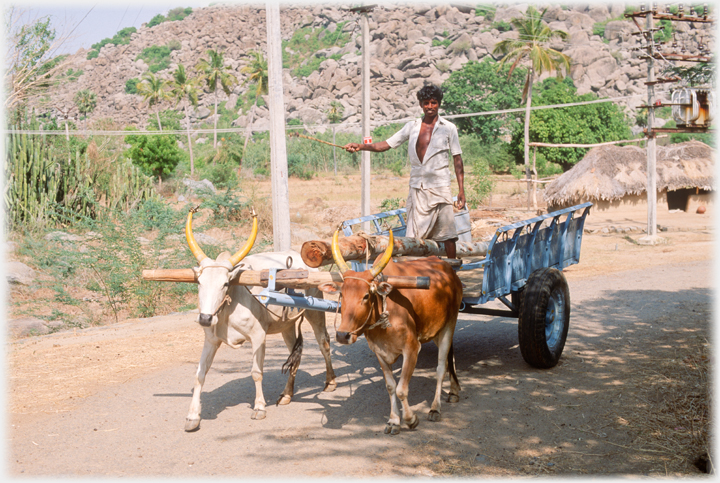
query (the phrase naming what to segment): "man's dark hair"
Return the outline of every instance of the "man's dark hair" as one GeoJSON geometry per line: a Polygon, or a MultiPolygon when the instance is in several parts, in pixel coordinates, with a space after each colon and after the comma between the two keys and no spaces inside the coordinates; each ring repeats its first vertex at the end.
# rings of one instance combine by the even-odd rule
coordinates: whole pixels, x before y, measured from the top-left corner
{"type": "Polygon", "coordinates": [[[434,99],[440,104],[443,98],[443,91],[437,86],[432,84],[428,84],[421,88],[417,93],[417,99],[421,102],[425,100],[434,99]]]}

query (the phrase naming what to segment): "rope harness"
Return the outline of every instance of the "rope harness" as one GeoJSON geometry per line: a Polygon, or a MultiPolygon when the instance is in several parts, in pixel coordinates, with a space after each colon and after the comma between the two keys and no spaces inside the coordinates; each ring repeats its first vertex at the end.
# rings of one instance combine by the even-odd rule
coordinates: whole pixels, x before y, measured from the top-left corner
{"type": "MultiPolygon", "coordinates": [[[[378,285],[374,280],[370,282],[364,279],[357,277],[345,277],[341,275],[343,281],[347,279],[354,279],[363,281],[369,285],[369,293],[371,296],[376,294],[380,296],[382,300],[382,311],[377,321],[369,325],[366,330],[370,330],[377,327],[385,329],[391,327],[391,323],[389,321],[389,314],[387,310],[387,296],[390,291],[378,291],[378,285]]],[[[350,334],[356,335],[363,331],[368,324],[375,308],[375,297],[371,297],[371,307],[367,317],[363,324],[358,328],[348,333],[350,334]]],[[[339,303],[335,314],[334,327],[337,333],[337,316],[340,305],[339,303]]]]}

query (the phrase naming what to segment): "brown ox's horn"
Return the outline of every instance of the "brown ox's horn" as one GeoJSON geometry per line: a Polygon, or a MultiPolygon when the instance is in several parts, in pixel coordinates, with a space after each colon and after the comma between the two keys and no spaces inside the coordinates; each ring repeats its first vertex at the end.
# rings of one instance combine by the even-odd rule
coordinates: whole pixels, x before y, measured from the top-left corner
{"type": "Polygon", "coordinates": [[[186,220],[185,233],[187,242],[192,253],[195,257],[199,263],[207,257],[202,250],[196,241],[193,234],[192,229],[192,217],[193,213],[197,212],[199,207],[199,206],[189,210],[187,221],[186,220]]]}
{"type": "Polygon", "coordinates": [[[394,239],[392,230],[390,228],[389,233],[388,245],[378,264],[371,268],[371,274],[373,278],[380,274],[389,262],[392,256],[394,245],[394,239]]]}
{"type": "Polygon", "coordinates": [[[229,260],[230,264],[234,267],[248,254],[253,246],[257,236],[258,230],[258,226],[257,215],[253,206],[252,210],[253,224],[251,233],[249,238],[244,247],[232,256],[229,260]]]}
{"type": "Polygon", "coordinates": [[[333,258],[341,273],[347,272],[350,268],[347,264],[342,255],[339,248],[338,241],[339,234],[340,228],[338,227],[334,234],[332,239],[331,250],[333,258]]]}

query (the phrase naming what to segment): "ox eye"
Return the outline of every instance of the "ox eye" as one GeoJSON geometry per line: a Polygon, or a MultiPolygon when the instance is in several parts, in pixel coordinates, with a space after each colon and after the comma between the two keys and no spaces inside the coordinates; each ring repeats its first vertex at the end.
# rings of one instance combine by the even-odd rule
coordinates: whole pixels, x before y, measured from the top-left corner
{"type": "Polygon", "coordinates": [[[367,303],[367,302],[369,299],[369,293],[367,293],[363,296],[362,301],[362,303],[367,303]]]}

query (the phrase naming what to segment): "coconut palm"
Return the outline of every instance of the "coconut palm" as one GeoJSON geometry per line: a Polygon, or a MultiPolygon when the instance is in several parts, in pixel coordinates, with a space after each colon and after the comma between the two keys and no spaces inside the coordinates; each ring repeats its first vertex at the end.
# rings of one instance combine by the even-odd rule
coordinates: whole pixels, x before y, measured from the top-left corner
{"type": "Polygon", "coordinates": [[[238,82],[236,77],[227,70],[229,70],[224,64],[223,53],[213,50],[207,50],[208,59],[201,59],[196,66],[196,70],[200,71],[201,79],[206,81],[209,88],[214,94],[214,105],[215,109],[214,116],[214,140],[213,147],[217,150],[217,113],[218,99],[217,95],[218,85],[222,88],[226,95],[230,95],[233,86],[238,82]]]}
{"type": "Polygon", "coordinates": [[[241,69],[241,73],[248,74],[248,78],[244,81],[243,85],[250,83],[255,83],[255,101],[250,111],[246,131],[246,136],[244,144],[243,153],[245,152],[251,131],[251,127],[253,120],[254,112],[257,106],[257,102],[261,95],[268,93],[268,66],[267,61],[261,51],[250,52],[251,58],[250,63],[241,69]]]}
{"type": "Polygon", "coordinates": [[[184,101],[184,110],[186,118],[187,132],[187,137],[190,157],[191,169],[190,174],[194,175],[194,160],[192,147],[192,143],[190,135],[190,119],[188,107],[190,105],[196,106],[198,102],[198,88],[199,80],[196,78],[188,78],[184,65],[179,63],[173,74],[172,96],[175,98],[177,103],[184,101]]]}
{"type": "Polygon", "coordinates": [[[91,113],[95,108],[97,104],[97,97],[95,93],[87,89],[84,89],[77,92],[74,97],[74,102],[77,107],[79,113],[85,117],[85,128],[87,128],[87,114],[91,113]]]}
{"type": "MultiPolygon", "coordinates": [[[[336,141],[335,136],[336,132],[334,123],[335,124],[341,121],[344,109],[341,103],[336,100],[330,102],[330,107],[327,112],[327,116],[329,121],[333,124],[332,128],[333,138],[333,145],[336,141]]],[[[336,177],[337,173],[336,148],[337,147],[333,146],[334,170],[334,174],[336,177]]]]}
{"type": "Polygon", "coordinates": [[[161,102],[172,98],[171,87],[171,83],[168,81],[155,76],[155,74],[151,72],[146,72],[143,76],[143,81],[137,84],[137,92],[143,96],[149,107],[157,104],[156,114],[159,130],[162,131],[162,127],[159,115],[160,106],[161,102]]]}
{"type": "MultiPolygon", "coordinates": [[[[563,39],[567,38],[567,33],[559,30],[553,30],[541,20],[547,8],[540,12],[530,5],[524,17],[511,19],[511,23],[518,33],[518,39],[506,39],[496,44],[493,53],[504,55],[497,66],[500,70],[507,62],[512,61],[508,76],[512,74],[516,66],[525,60],[529,60],[530,65],[523,92],[523,98],[526,102],[526,106],[524,130],[524,157],[526,176],[530,188],[529,152],[529,133],[530,111],[532,96],[532,86],[536,75],[539,76],[546,72],[556,71],[558,79],[563,77],[562,67],[569,72],[570,64],[570,58],[566,55],[545,45],[556,38],[563,39]]],[[[530,198],[530,189],[528,190],[528,197],[530,198]]]]}

